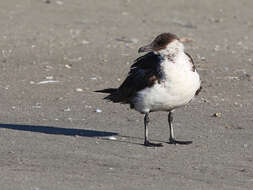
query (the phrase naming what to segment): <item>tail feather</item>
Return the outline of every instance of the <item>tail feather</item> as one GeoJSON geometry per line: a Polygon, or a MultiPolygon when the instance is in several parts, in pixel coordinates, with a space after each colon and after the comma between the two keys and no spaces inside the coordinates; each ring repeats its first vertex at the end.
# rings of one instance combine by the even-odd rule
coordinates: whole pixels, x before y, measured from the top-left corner
{"type": "Polygon", "coordinates": [[[94,92],[107,93],[112,94],[116,92],[118,90],[115,88],[106,88],[108,89],[98,90],[94,92]]]}
{"type": "Polygon", "coordinates": [[[124,104],[129,103],[131,104],[131,108],[133,108],[133,106],[127,97],[123,96],[125,95],[117,88],[107,88],[109,89],[98,90],[93,92],[106,93],[110,94],[103,98],[106,100],[111,101],[115,103],[120,103],[124,104]]]}
{"type": "Polygon", "coordinates": [[[120,102],[119,96],[120,97],[118,93],[118,89],[116,88],[107,88],[109,89],[98,90],[94,92],[104,93],[108,93],[109,95],[104,98],[104,99],[114,102],[120,102]]]}

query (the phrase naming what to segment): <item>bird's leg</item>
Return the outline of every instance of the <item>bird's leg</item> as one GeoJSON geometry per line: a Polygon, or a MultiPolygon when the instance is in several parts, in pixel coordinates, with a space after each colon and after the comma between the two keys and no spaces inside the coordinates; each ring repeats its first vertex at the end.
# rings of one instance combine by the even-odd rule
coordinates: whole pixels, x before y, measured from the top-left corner
{"type": "Polygon", "coordinates": [[[173,113],[170,111],[168,115],[168,120],[170,132],[169,143],[174,144],[176,144],[176,141],[174,136],[174,132],[172,124],[173,120],[173,113]]]}
{"type": "Polygon", "coordinates": [[[147,126],[150,120],[149,117],[149,113],[146,113],[144,117],[144,128],[145,126],[144,136],[145,140],[144,138],[144,145],[145,143],[145,146],[148,141],[148,130],[147,126]]]}
{"type": "Polygon", "coordinates": [[[171,110],[168,115],[168,119],[169,127],[170,131],[169,144],[180,144],[187,145],[192,143],[192,141],[178,141],[175,139],[173,127],[172,123],[173,121],[173,114],[171,110]]]}
{"type": "Polygon", "coordinates": [[[160,143],[153,143],[149,142],[148,137],[148,124],[150,120],[149,117],[149,113],[146,113],[144,117],[144,144],[145,146],[154,147],[159,147],[163,145],[160,143]]]}

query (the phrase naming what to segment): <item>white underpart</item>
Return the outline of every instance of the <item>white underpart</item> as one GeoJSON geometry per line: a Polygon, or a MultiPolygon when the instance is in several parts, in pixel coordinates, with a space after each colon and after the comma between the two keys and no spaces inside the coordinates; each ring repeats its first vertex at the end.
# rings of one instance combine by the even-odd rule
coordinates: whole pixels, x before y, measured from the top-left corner
{"type": "Polygon", "coordinates": [[[189,60],[189,58],[185,55],[183,50],[183,46],[177,45],[173,47],[169,46],[175,44],[170,44],[166,49],[159,52],[160,54],[175,51],[177,55],[176,56],[173,62],[165,57],[160,63],[161,65],[162,79],[160,83],[156,82],[154,86],[145,88],[139,92],[134,100],[135,109],[142,113],[146,113],[152,111],[164,111],[173,110],[174,108],[186,105],[190,100],[194,98],[196,92],[200,86],[200,80],[199,75],[196,70],[194,73],[192,70],[192,65],[189,60]]]}

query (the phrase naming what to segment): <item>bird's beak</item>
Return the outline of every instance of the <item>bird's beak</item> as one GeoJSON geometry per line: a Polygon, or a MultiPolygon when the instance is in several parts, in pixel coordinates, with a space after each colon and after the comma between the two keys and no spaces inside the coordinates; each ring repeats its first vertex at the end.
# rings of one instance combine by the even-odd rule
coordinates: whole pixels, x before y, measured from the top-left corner
{"type": "Polygon", "coordinates": [[[139,48],[138,53],[148,52],[153,51],[153,47],[152,43],[150,44],[149,44],[145,46],[139,48]]]}

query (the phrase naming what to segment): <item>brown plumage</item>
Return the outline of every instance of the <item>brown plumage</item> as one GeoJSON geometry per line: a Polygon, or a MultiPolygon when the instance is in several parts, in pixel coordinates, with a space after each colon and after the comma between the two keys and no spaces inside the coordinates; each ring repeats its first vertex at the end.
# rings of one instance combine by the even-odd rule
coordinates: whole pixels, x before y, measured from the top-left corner
{"type": "Polygon", "coordinates": [[[149,44],[139,48],[138,53],[146,52],[150,52],[136,59],[131,67],[126,79],[123,82],[118,88],[111,88],[97,91],[95,92],[109,93],[109,95],[104,98],[116,103],[129,104],[131,108],[133,108],[141,113],[145,114],[144,121],[144,146],[162,146],[162,143],[151,143],[148,139],[148,133],[149,113],[156,111],[169,111],[168,120],[170,132],[169,143],[188,144],[192,141],[179,141],[175,140],[172,124],[173,117],[172,116],[172,112],[175,108],[183,106],[190,102],[193,97],[199,93],[201,89],[200,85],[201,83],[192,58],[188,53],[184,52],[184,47],[182,43],[176,35],[169,33],[163,33],[158,36],[149,44]]]}
{"type": "Polygon", "coordinates": [[[165,48],[167,44],[168,45],[170,43],[175,40],[179,40],[179,39],[175,34],[167,33],[163,33],[156,37],[152,44],[153,44],[153,50],[157,51],[165,48]]]}
{"type": "Polygon", "coordinates": [[[110,101],[118,103],[129,103],[131,108],[132,106],[132,97],[134,97],[138,91],[139,91],[147,87],[151,87],[154,83],[160,79],[159,72],[159,65],[158,65],[160,60],[159,56],[153,53],[149,53],[136,59],[131,67],[127,77],[124,81],[119,88],[115,89],[109,88],[111,89],[106,89],[97,91],[95,92],[111,93],[103,99],[111,100],[110,101]]]}

